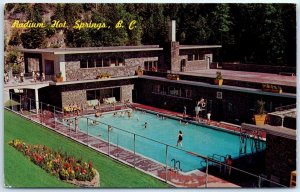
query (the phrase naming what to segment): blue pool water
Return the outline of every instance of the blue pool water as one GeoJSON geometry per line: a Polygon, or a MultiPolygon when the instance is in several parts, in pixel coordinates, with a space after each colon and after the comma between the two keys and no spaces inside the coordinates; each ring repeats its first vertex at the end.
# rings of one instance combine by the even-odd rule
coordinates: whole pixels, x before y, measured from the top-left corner
{"type": "MultiPolygon", "coordinates": [[[[128,118],[127,114],[122,117],[120,112],[115,116],[112,114],[106,114],[98,118],[93,115],[88,117],[121,129],[123,130],[114,129],[109,132],[109,141],[114,144],[132,151],[134,151],[134,138],[133,133],[161,142],[159,143],[149,140],[139,136],[136,136],[135,141],[135,146],[136,152],[149,158],[165,164],[166,162],[166,146],[160,143],[164,143],[170,145],[168,148],[168,165],[173,166],[174,161],[171,160],[174,159],[181,162],[181,169],[184,171],[190,171],[196,169],[202,168],[203,164],[201,163],[204,159],[194,156],[186,152],[185,151],[188,151],[206,156],[212,156],[216,154],[223,156],[230,155],[234,158],[239,157],[240,145],[240,139],[239,135],[234,134],[202,126],[191,124],[186,125],[180,124],[178,120],[168,118],[164,120],[153,114],[140,111],[134,111],[131,118],[128,118]],[[179,129],[183,132],[183,147],[176,148],[179,129]],[[147,128],[144,128],[144,123],[147,122],[147,128]],[[131,133],[124,132],[126,131],[131,132],[131,133]],[[183,151],[178,149],[183,149],[183,151]]],[[[87,120],[87,118],[79,118],[79,127],[82,132],[87,132],[87,124],[89,134],[100,138],[107,141],[108,137],[107,125],[100,124],[96,125],[92,125],[92,120],[87,120]]],[[[251,143],[249,140],[246,144],[247,153],[252,153],[251,148],[251,143]]]]}

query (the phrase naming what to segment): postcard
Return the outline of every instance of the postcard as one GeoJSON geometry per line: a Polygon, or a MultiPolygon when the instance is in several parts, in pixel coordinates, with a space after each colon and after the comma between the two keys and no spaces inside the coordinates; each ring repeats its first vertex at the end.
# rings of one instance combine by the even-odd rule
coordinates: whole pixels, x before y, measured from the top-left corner
{"type": "Polygon", "coordinates": [[[207,4],[185,3],[151,3],[138,4],[130,3],[6,3],[4,10],[4,70],[3,74],[4,122],[4,187],[21,188],[147,188],[159,189],[188,188],[292,188],[296,186],[296,25],[296,4],[256,3],[207,4]]]}

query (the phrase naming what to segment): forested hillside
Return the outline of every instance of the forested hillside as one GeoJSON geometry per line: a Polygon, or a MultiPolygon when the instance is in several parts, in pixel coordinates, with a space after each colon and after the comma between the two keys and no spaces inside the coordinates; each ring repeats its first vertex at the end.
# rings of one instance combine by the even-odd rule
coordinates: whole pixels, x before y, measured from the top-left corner
{"type": "Polygon", "coordinates": [[[10,51],[12,46],[22,46],[26,48],[67,47],[84,47],[153,44],[162,44],[165,40],[168,33],[167,28],[167,22],[173,18],[177,23],[177,40],[182,44],[221,44],[223,47],[216,59],[220,61],[237,61],[248,63],[296,66],[296,6],[292,4],[35,4],[5,4],[5,49],[10,51]],[[127,28],[120,30],[113,27],[109,29],[98,29],[84,28],[79,30],[71,27],[65,28],[37,28],[23,29],[10,27],[14,20],[50,23],[54,20],[66,21],[68,23],[73,23],[77,20],[100,23],[104,22],[108,25],[114,26],[120,19],[127,23],[136,19],[136,27],[131,30],[127,28]]]}

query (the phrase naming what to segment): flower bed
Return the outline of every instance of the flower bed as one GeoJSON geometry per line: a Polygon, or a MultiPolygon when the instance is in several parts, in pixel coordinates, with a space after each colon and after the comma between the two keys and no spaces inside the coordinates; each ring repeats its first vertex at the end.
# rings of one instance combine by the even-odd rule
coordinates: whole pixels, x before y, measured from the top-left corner
{"type": "Polygon", "coordinates": [[[33,163],[39,166],[50,174],[54,175],[62,180],[81,186],[90,187],[99,187],[99,175],[97,171],[93,167],[92,162],[87,163],[81,160],[77,160],[73,157],[67,155],[67,153],[62,154],[62,153],[54,151],[50,148],[44,145],[33,145],[27,144],[20,140],[16,139],[9,142],[9,144],[29,158],[33,163]],[[95,178],[98,178],[97,181],[95,181],[95,178]]]}

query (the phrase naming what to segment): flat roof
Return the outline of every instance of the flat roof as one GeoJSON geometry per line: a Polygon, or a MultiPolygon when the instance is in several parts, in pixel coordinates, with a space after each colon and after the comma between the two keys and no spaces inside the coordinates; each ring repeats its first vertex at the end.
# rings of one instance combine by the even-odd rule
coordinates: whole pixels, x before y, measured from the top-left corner
{"type": "MultiPolygon", "coordinates": [[[[17,49],[21,52],[34,53],[49,53],[57,55],[64,54],[70,54],[91,53],[98,53],[125,52],[129,52],[150,51],[159,51],[163,50],[163,47],[159,47],[159,45],[141,45],[139,46],[117,46],[97,47],[88,47],[68,48],[53,48],[33,49],[21,48],[17,49]]],[[[180,45],[179,49],[203,49],[216,48],[220,48],[223,46],[219,45],[180,45]]]]}
{"type": "Polygon", "coordinates": [[[138,77],[144,79],[154,80],[179,84],[196,86],[201,87],[205,87],[217,89],[221,91],[223,90],[227,90],[231,91],[248,93],[255,94],[265,95],[283,97],[288,98],[292,98],[292,99],[296,98],[296,94],[290,93],[284,93],[284,92],[280,94],[279,93],[265,92],[260,89],[249,88],[243,87],[238,87],[234,86],[224,85],[221,86],[207,83],[194,81],[188,80],[170,80],[165,77],[160,77],[143,75],[143,76],[138,77]]]}
{"type": "Polygon", "coordinates": [[[251,124],[242,123],[242,129],[246,129],[255,130],[264,131],[268,134],[269,134],[282,137],[289,139],[296,140],[296,130],[283,127],[277,126],[273,126],[265,124],[266,125],[259,126],[251,124]]]}
{"type": "Polygon", "coordinates": [[[164,49],[159,47],[159,45],[143,45],[141,46],[120,46],[100,47],[90,47],[70,48],[52,48],[36,49],[32,49],[20,48],[19,50],[20,52],[35,53],[50,53],[58,55],[63,54],[71,54],[90,53],[98,53],[117,52],[128,52],[147,51],[159,51],[164,49]]]}
{"type": "Polygon", "coordinates": [[[51,82],[48,84],[53,85],[69,85],[74,84],[89,83],[105,81],[110,81],[121,80],[134,79],[139,77],[135,75],[134,76],[130,76],[116,77],[109,78],[103,79],[98,79],[82,80],[67,81],[59,82],[51,82]]]}
{"type": "Polygon", "coordinates": [[[277,74],[265,73],[258,72],[238,71],[231,70],[217,69],[204,69],[202,70],[197,70],[182,72],[176,72],[176,73],[185,75],[196,76],[215,78],[216,76],[216,72],[219,71],[222,73],[223,79],[227,79],[241,81],[259,83],[263,83],[280,85],[287,86],[296,87],[297,83],[296,80],[297,80],[296,76],[285,76],[277,74]]]}

